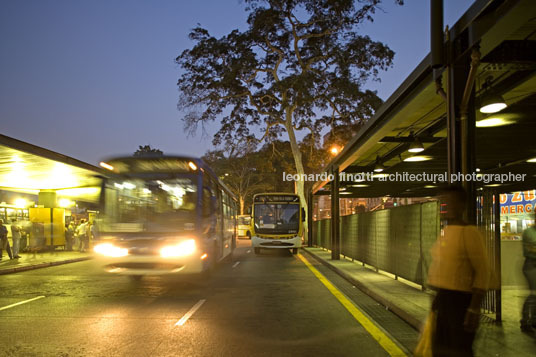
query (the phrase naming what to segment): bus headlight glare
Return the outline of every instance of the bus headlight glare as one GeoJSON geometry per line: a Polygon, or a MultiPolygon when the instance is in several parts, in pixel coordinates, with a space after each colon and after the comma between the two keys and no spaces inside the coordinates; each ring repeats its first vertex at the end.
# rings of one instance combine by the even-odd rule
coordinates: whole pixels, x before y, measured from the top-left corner
{"type": "Polygon", "coordinates": [[[196,244],[194,239],[190,239],[181,242],[175,245],[162,247],[160,251],[160,255],[164,258],[177,257],[192,255],[196,250],[196,244]]]}
{"type": "Polygon", "coordinates": [[[99,254],[110,257],[122,257],[128,255],[128,249],[115,246],[113,244],[109,243],[100,243],[102,244],[98,244],[94,247],[94,251],[99,254]]]}

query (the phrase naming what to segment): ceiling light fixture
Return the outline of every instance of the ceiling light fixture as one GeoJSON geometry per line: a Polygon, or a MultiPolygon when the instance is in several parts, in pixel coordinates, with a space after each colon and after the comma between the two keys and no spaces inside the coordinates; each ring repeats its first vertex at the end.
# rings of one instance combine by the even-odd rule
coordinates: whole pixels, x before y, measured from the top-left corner
{"type": "Polygon", "coordinates": [[[406,162],[414,162],[427,161],[432,159],[432,157],[428,156],[411,156],[413,157],[409,157],[403,160],[406,162]]]}
{"type": "Polygon", "coordinates": [[[376,161],[376,166],[375,164],[374,172],[381,172],[385,170],[385,166],[380,162],[380,158],[381,157],[377,156],[376,161]]]}
{"type": "Polygon", "coordinates": [[[493,94],[491,90],[493,77],[492,76],[488,76],[482,86],[484,93],[480,97],[481,101],[480,110],[481,113],[486,113],[486,114],[499,112],[500,111],[507,107],[507,105],[504,100],[499,94],[494,93],[493,94]]]}
{"type": "Polygon", "coordinates": [[[480,110],[481,113],[495,113],[500,111],[507,107],[507,105],[501,95],[493,94],[491,95],[484,95],[482,99],[480,110]]]}
{"type": "Polygon", "coordinates": [[[424,147],[421,142],[418,138],[414,136],[413,132],[411,132],[410,137],[414,137],[414,139],[410,146],[408,150],[408,152],[414,153],[418,153],[424,151],[424,147]]]}
{"type": "Polygon", "coordinates": [[[513,121],[507,120],[503,118],[497,117],[490,117],[477,121],[475,125],[480,128],[495,127],[509,125],[514,123],[513,121]]]}

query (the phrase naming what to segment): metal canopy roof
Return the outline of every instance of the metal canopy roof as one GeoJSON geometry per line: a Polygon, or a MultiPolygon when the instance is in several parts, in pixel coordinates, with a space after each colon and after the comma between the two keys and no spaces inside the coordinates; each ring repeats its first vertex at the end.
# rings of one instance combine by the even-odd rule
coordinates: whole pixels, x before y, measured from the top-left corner
{"type": "Polygon", "coordinates": [[[97,176],[102,172],[100,168],[61,154],[0,134],[0,190],[36,194],[41,190],[51,190],[56,191],[59,197],[70,197],[81,201],[96,202],[100,191],[100,181],[97,176]]]}
{"type": "MultiPolygon", "coordinates": [[[[481,60],[475,83],[476,102],[486,90],[484,83],[490,78],[494,92],[503,96],[508,105],[506,109],[494,115],[512,121],[511,125],[486,128],[476,128],[476,165],[482,174],[509,173],[507,172],[526,174],[524,183],[508,186],[502,185],[499,190],[527,189],[536,187],[536,163],[526,163],[527,159],[536,157],[536,5],[533,0],[519,0],[476,1],[449,32],[453,43],[462,42],[469,48],[474,44],[480,44],[481,60]]],[[[446,102],[437,92],[432,76],[431,61],[429,54],[377,112],[374,118],[368,122],[346,146],[342,152],[330,162],[325,171],[329,172],[333,169],[348,173],[372,172],[378,156],[386,169],[384,173],[419,173],[438,174],[447,172],[446,102]],[[424,151],[418,154],[431,157],[430,161],[416,162],[402,161],[413,154],[408,152],[410,133],[423,139],[424,151]]],[[[341,182],[341,198],[393,196],[404,197],[428,196],[434,193],[434,182],[395,182],[376,179],[372,182],[341,182]]],[[[313,187],[313,194],[329,194],[329,182],[317,182],[313,187]]],[[[474,106],[471,110],[475,110],[477,121],[485,117],[474,106]]],[[[442,82],[447,83],[445,71],[442,82]]]]}

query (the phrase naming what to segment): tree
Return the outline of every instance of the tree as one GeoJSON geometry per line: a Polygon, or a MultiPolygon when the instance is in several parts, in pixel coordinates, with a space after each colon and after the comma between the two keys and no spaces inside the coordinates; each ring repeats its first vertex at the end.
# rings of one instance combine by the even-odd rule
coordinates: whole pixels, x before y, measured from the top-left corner
{"type": "MultiPolygon", "coordinates": [[[[321,130],[328,126],[334,129],[341,126],[356,125],[369,119],[382,102],[375,92],[362,88],[369,79],[378,79],[378,72],[391,66],[394,53],[385,45],[357,33],[357,25],[370,20],[379,7],[382,0],[245,0],[249,14],[247,31],[234,30],[221,38],[212,37],[203,27],[194,28],[189,36],[195,43],[194,47],[185,51],[175,59],[183,71],[177,83],[181,94],[177,109],[185,113],[183,118],[186,128],[194,133],[202,125],[221,118],[221,126],[214,138],[214,144],[231,145],[239,140],[273,140],[286,133],[291,147],[296,173],[305,174],[302,156],[296,134],[302,130],[309,130],[313,142],[318,142],[321,130]],[[264,133],[259,139],[254,135],[264,133]]],[[[298,181],[297,192],[305,204],[304,181],[298,181]]],[[[399,5],[403,0],[394,0],[399,5]]]]}
{"type": "Polygon", "coordinates": [[[203,160],[207,162],[220,178],[237,197],[239,202],[240,214],[245,214],[245,208],[249,202],[253,194],[256,193],[269,190],[269,185],[263,181],[263,176],[256,168],[256,162],[259,158],[258,153],[253,152],[247,153],[242,156],[227,156],[223,150],[208,151],[203,157],[203,160]]]}
{"type": "Polygon", "coordinates": [[[134,152],[133,156],[137,157],[144,156],[163,156],[163,152],[161,150],[153,148],[152,149],[150,145],[141,146],[140,144],[139,149],[134,152]]]}
{"type": "Polygon", "coordinates": [[[259,157],[257,170],[263,177],[263,181],[268,184],[271,189],[266,191],[279,192],[294,192],[295,187],[294,182],[283,180],[283,174],[295,174],[296,172],[293,162],[293,157],[289,141],[274,140],[273,142],[267,143],[259,150],[257,154],[259,157]]]}

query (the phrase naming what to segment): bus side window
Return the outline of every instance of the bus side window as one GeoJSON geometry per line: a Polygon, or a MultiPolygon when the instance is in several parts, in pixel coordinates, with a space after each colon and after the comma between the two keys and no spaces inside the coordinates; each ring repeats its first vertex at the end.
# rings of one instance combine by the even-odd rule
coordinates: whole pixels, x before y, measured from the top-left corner
{"type": "Polygon", "coordinates": [[[212,211],[211,206],[212,208],[212,201],[211,196],[212,198],[211,190],[207,187],[203,187],[202,208],[202,214],[205,218],[211,215],[212,211]]]}

